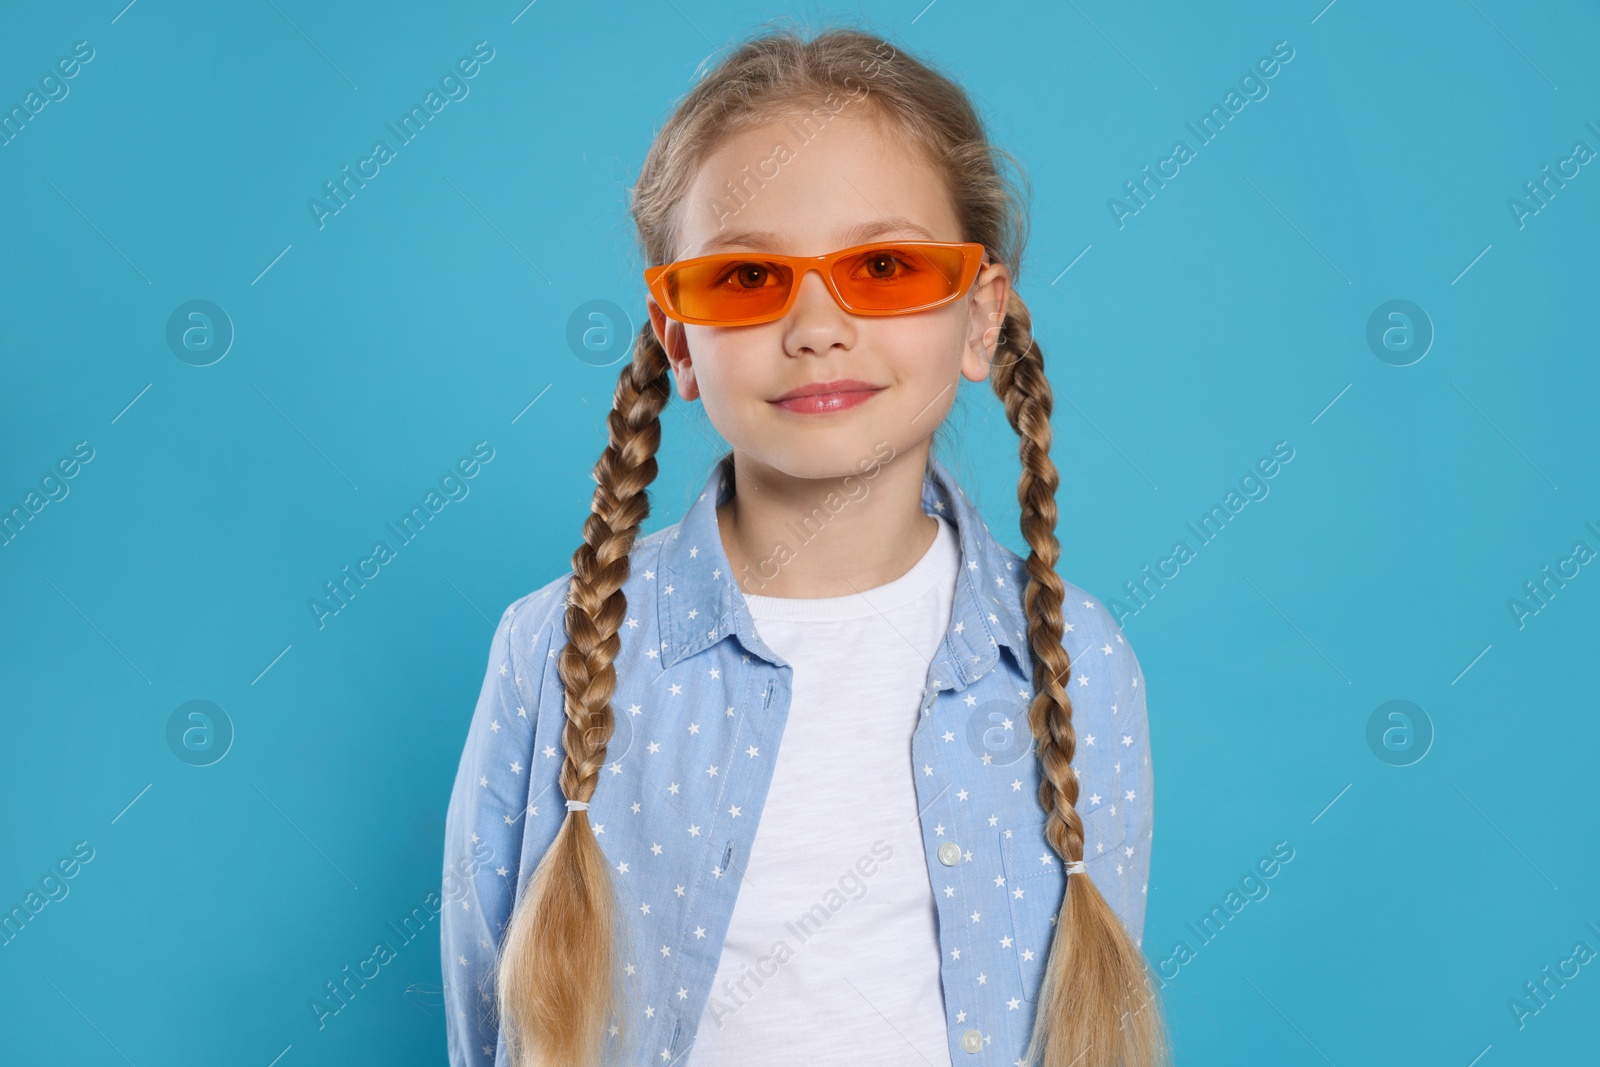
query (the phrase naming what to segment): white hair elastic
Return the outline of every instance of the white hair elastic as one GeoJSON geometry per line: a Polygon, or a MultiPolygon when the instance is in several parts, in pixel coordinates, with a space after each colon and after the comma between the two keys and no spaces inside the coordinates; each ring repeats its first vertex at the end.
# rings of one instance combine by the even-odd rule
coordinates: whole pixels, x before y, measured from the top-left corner
{"type": "Polygon", "coordinates": [[[568,799],[565,803],[568,811],[587,810],[590,805],[586,802],[568,799]]]}
{"type": "Polygon", "coordinates": [[[1084,861],[1080,860],[1078,861],[1071,861],[1065,864],[1065,869],[1068,874],[1079,874],[1086,873],[1086,865],[1084,861]]]}

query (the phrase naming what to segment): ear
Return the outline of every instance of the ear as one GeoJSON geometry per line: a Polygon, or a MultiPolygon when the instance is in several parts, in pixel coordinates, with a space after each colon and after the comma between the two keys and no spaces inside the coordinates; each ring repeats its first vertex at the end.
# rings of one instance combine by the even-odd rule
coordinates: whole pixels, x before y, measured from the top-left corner
{"type": "Polygon", "coordinates": [[[688,347],[685,325],[667,317],[653,296],[647,298],[647,308],[656,339],[666,353],[680,397],[686,401],[697,399],[700,395],[695,378],[692,358],[688,347]]]}
{"type": "Polygon", "coordinates": [[[961,362],[961,373],[969,380],[977,382],[987,378],[1001,343],[1006,307],[1010,293],[1010,272],[1004,263],[990,262],[981,269],[971,291],[968,335],[961,362]]]}

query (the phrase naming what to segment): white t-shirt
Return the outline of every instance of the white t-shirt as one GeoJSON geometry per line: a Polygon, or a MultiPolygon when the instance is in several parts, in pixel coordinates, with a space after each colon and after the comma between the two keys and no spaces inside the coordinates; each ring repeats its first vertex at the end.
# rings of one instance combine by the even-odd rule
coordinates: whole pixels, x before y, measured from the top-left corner
{"type": "Polygon", "coordinates": [[[894,581],[849,596],[817,599],[746,596],[760,638],[793,667],[791,703],[773,775],[710,995],[688,1060],[690,1067],[880,1064],[950,1065],[936,911],[921,831],[910,750],[930,663],[949,625],[960,556],[956,532],[937,515],[939,529],[933,544],[911,570],[894,581]]]}

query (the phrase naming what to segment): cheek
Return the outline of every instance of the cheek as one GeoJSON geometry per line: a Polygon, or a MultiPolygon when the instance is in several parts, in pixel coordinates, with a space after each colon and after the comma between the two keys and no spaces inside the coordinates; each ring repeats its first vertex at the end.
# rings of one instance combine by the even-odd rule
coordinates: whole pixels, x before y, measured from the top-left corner
{"type": "Polygon", "coordinates": [[[700,391],[700,399],[710,416],[733,415],[751,403],[763,401],[773,390],[772,374],[764,371],[761,362],[762,345],[777,345],[778,341],[766,341],[725,331],[713,331],[709,336],[690,337],[689,342],[692,354],[695,379],[700,391]]]}
{"type": "Polygon", "coordinates": [[[900,321],[889,320],[891,325],[883,344],[885,359],[894,369],[897,375],[906,381],[937,382],[940,386],[959,372],[969,321],[964,309],[958,305],[904,318],[900,321]]]}

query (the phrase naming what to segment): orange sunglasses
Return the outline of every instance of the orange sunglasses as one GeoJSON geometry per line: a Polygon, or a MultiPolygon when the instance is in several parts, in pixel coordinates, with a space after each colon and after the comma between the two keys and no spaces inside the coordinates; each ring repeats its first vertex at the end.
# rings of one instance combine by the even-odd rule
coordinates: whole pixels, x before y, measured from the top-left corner
{"type": "Polygon", "coordinates": [[[706,255],[645,269],[644,276],[648,289],[668,317],[690,325],[739,326],[770,322],[786,316],[796,300],[800,281],[808,271],[817,270],[840,307],[854,315],[899,315],[931,309],[950,302],[968,291],[984,261],[985,247],[977,242],[894,241],[859,245],[818,256],[790,256],[766,252],[741,252],[706,255]]]}

